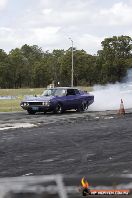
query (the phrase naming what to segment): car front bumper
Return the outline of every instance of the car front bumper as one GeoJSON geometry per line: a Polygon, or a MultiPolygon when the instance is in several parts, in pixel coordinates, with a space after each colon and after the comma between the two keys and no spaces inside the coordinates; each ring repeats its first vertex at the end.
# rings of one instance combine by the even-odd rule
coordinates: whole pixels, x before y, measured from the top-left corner
{"type": "Polygon", "coordinates": [[[29,106],[31,105],[25,106],[19,105],[25,110],[30,111],[31,110],[37,112],[42,112],[53,111],[54,109],[52,105],[46,106],[44,106],[40,105],[42,106],[33,105],[29,106]]]}

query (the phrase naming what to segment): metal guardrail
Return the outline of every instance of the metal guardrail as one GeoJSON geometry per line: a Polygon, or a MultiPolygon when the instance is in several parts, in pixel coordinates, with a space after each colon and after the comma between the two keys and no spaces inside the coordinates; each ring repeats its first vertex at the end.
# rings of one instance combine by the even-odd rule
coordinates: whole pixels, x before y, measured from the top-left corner
{"type": "Polygon", "coordinates": [[[29,198],[29,197],[33,198],[46,197],[51,197],[55,196],[59,198],[67,198],[67,193],[64,186],[63,181],[63,179],[61,175],[51,175],[49,176],[34,176],[10,178],[4,178],[0,179],[0,198],[12,198],[21,197],[19,198],[25,197],[29,198]]]}
{"type": "MultiPolygon", "coordinates": [[[[1,178],[0,181],[0,198],[73,198],[82,197],[82,194],[80,190],[79,192],[80,186],[81,176],[63,176],[58,174],[58,175],[36,176],[27,176],[8,178],[1,178]]],[[[111,188],[118,189],[128,189],[132,188],[132,178],[129,174],[129,176],[113,177],[96,177],[98,176],[92,177],[87,177],[90,185],[90,188],[99,189],[113,189],[111,188]]],[[[94,197],[108,197],[112,196],[112,198],[117,197],[132,197],[131,193],[130,195],[89,195],[87,196],[94,197]]]]}

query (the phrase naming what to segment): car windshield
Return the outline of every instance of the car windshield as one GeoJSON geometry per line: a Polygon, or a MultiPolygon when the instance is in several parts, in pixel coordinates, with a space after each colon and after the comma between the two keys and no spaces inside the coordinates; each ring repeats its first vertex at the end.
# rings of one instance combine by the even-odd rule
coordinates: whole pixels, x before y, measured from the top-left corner
{"type": "Polygon", "coordinates": [[[42,96],[65,96],[66,94],[66,90],[64,89],[47,89],[43,92],[42,96]]]}

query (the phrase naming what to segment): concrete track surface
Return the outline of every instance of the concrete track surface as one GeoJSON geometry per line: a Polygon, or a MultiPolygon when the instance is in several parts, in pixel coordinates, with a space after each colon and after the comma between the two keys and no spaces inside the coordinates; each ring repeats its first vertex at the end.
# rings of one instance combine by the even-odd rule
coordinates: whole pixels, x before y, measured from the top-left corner
{"type": "Polygon", "coordinates": [[[118,116],[115,111],[97,112],[92,112],[80,113],[70,112],[60,115],[49,114],[45,115],[41,114],[32,115],[27,115],[26,112],[12,113],[1,113],[0,116],[0,177],[10,177],[23,176],[23,178],[27,178],[27,176],[64,174],[64,176],[69,175],[79,176],[80,180],[83,175],[89,178],[89,175],[102,178],[120,176],[124,175],[130,177],[132,173],[132,117],[131,110],[128,110],[126,116],[118,116]]]}

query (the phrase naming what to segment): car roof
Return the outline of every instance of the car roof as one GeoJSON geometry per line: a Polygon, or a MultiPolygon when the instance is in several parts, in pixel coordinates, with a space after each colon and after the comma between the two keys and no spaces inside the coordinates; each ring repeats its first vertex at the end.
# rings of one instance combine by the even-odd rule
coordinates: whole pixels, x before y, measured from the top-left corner
{"type": "Polygon", "coordinates": [[[56,87],[52,88],[46,88],[49,89],[77,89],[79,88],[71,87],[56,87]]]}

